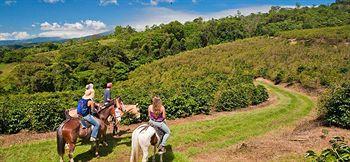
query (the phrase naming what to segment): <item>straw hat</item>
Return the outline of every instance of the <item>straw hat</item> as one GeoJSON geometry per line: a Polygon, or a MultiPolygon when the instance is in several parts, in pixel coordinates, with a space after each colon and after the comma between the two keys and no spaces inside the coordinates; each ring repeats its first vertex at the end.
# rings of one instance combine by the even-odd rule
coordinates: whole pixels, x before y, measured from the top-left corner
{"type": "Polygon", "coordinates": [[[93,84],[91,83],[86,85],[86,90],[93,89],[93,84]]]}
{"type": "Polygon", "coordinates": [[[85,92],[84,96],[81,98],[86,99],[93,99],[94,97],[94,89],[87,89],[85,92]]]}

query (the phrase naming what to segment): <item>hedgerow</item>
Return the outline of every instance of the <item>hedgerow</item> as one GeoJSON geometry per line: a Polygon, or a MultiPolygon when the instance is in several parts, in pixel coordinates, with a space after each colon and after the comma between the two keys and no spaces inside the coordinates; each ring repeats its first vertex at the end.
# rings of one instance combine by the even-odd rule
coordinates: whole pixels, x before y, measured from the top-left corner
{"type": "Polygon", "coordinates": [[[327,93],[322,96],[320,104],[320,111],[323,116],[324,119],[328,124],[337,126],[349,129],[350,127],[350,83],[348,82],[346,83],[345,83],[340,87],[335,88],[331,90],[327,93]]]}
{"type": "Polygon", "coordinates": [[[1,116],[1,126],[0,133],[14,133],[18,132],[23,129],[26,129],[40,132],[45,131],[55,130],[58,126],[65,118],[64,114],[64,110],[75,106],[78,99],[82,96],[82,92],[66,92],[62,93],[41,93],[29,95],[28,94],[14,95],[9,95],[4,97],[0,97],[1,105],[0,104],[1,116]]]}

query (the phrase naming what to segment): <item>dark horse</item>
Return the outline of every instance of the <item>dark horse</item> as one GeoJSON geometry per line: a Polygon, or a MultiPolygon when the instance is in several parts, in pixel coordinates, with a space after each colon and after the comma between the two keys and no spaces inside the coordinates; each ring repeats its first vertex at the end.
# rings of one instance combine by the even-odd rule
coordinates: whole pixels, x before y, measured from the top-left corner
{"type": "MultiPolygon", "coordinates": [[[[67,119],[58,127],[57,132],[57,150],[60,157],[60,161],[63,161],[63,159],[65,148],[65,144],[68,144],[69,149],[69,153],[68,155],[70,159],[71,162],[74,161],[73,158],[73,154],[77,140],[78,137],[83,138],[87,138],[90,136],[91,132],[91,128],[87,128],[83,129],[80,120],[82,119],[73,117],[70,117],[67,119]]],[[[106,138],[106,134],[108,121],[107,120],[109,116],[113,116],[114,119],[115,115],[115,101],[113,100],[110,106],[98,110],[97,115],[94,115],[99,119],[97,119],[100,124],[100,127],[98,135],[98,139],[95,144],[95,154],[98,158],[99,156],[99,145],[101,141],[105,145],[107,145],[106,138]]]]}

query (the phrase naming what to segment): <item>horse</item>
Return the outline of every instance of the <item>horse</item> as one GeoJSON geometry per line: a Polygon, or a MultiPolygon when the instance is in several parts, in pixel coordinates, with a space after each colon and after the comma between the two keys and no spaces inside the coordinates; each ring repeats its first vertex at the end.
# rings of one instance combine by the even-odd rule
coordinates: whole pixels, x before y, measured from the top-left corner
{"type": "MultiPolygon", "coordinates": [[[[75,117],[67,116],[67,112],[66,115],[67,119],[58,127],[57,132],[57,150],[60,157],[60,161],[62,162],[65,149],[65,144],[68,144],[69,152],[68,156],[69,156],[71,162],[73,162],[73,154],[77,140],[78,137],[83,138],[88,138],[91,133],[91,128],[87,128],[83,129],[81,123],[81,119],[75,117]]],[[[98,140],[96,140],[95,147],[95,154],[98,158],[99,156],[99,152],[98,154],[100,141],[102,138],[103,145],[108,145],[106,141],[107,121],[107,120],[109,116],[113,116],[114,117],[115,115],[114,100],[112,104],[108,107],[103,108],[97,111],[97,119],[100,124],[100,127],[98,135],[98,140]]]]}
{"type": "MultiPolygon", "coordinates": [[[[140,116],[141,114],[138,107],[137,108],[137,104],[135,105],[124,105],[121,101],[122,106],[121,107],[117,107],[116,111],[120,111],[121,117],[127,114],[130,114],[137,119],[140,119],[140,116]]],[[[119,130],[120,122],[121,122],[121,118],[118,119],[114,118],[113,130],[112,133],[113,131],[113,136],[116,136],[118,134],[119,130]]]]}
{"type": "MultiPolygon", "coordinates": [[[[142,162],[147,162],[148,154],[148,149],[152,144],[154,148],[153,157],[153,162],[155,161],[155,157],[157,146],[159,146],[161,139],[161,138],[157,133],[156,129],[148,124],[142,124],[133,131],[132,136],[132,143],[131,145],[132,147],[130,159],[130,162],[137,162],[138,160],[139,149],[140,147],[143,153],[142,160],[142,162]]],[[[162,162],[162,154],[160,154],[160,161],[162,162]]]]}
{"type": "MultiPolygon", "coordinates": [[[[117,112],[118,110],[121,115],[119,119],[115,118],[112,118],[110,115],[105,122],[108,126],[110,124],[108,123],[113,123],[113,129],[112,133],[115,138],[117,134],[118,134],[120,125],[121,117],[127,114],[130,114],[137,119],[141,119],[140,118],[141,113],[140,112],[137,104],[135,105],[124,105],[120,97],[117,97],[114,101],[116,102],[114,103],[119,103],[121,104],[115,104],[115,106],[117,107],[116,110],[117,112]],[[122,105],[120,106],[116,106],[117,105],[122,105]]],[[[78,117],[77,109],[76,108],[72,108],[70,109],[65,111],[66,120],[72,117],[78,117]]],[[[98,109],[97,111],[99,111],[98,109]]]]}

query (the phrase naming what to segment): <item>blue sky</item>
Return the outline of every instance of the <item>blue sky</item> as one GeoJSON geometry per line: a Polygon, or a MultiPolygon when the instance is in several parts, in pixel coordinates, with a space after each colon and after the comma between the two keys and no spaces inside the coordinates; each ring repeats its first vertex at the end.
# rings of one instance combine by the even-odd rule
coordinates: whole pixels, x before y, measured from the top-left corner
{"type": "Polygon", "coordinates": [[[80,37],[112,30],[117,25],[130,25],[138,30],[142,30],[147,25],[166,23],[175,20],[182,22],[189,21],[200,16],[206,19],[223,17],[236,14],[238,9],[245,15],[254,12],[267,12],[271,6],[280,6],[293,7],[297,3],[306,6],[334,3],[334,0],[0,0],[0,40],[21,39],[26,39],[36,37],[54,37],[69,38],[80,37]]]}

